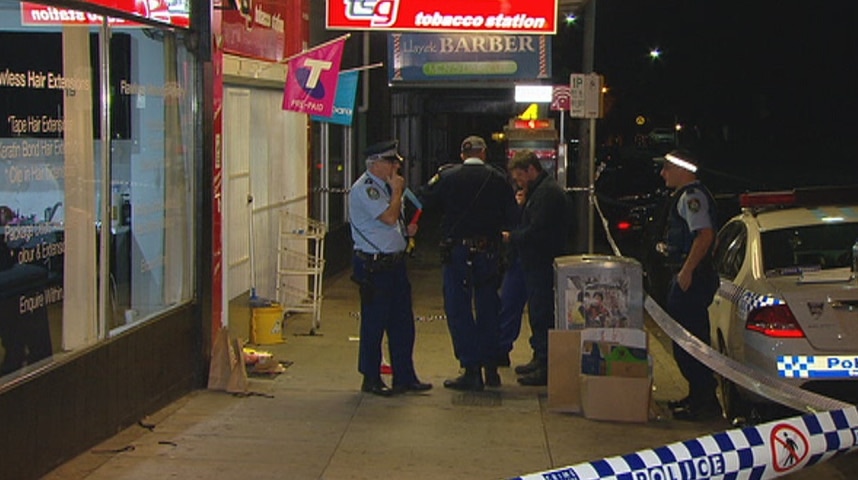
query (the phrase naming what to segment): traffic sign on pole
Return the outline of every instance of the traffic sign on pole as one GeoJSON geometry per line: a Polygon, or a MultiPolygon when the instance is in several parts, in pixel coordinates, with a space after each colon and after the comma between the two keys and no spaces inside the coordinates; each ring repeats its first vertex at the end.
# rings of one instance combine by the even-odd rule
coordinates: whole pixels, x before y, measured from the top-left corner
{"type": "Polygon", "coordinates": [[[570,77],[570,89],[571,95],[570,110],[570,116],[574,118],[602,118],[602,93],[603,77],[598,74],[592,73],[590,74],[572,74],[570,77]]]}

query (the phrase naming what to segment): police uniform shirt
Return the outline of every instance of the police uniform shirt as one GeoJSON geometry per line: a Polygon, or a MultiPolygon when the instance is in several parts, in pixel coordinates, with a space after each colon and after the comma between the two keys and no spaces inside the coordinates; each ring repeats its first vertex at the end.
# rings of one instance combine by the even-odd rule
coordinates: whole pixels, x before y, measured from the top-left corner
{"type": "Polygon", "coordinates": [[[391,199],[386,182],[366,171],[352,186],[349,195],[349,215],[355,249],[367,253],[395,253],[403,251],[406,245],[402,222],[398,222],[393,225],[388,225],[378,218],[389,206],[391,199]]]}
{"type": "Polygon", "coordinates": [[[499,236],[499,231],[509,223],[508,214],[515,205],[514,193],[509,183],[501,173],[478,158],[472,156],[460,164],[442,168],[429,182],[423,192],[424,208],[440,206],[444,213],[442,221],[442,229],[444,236],[452,238],[469,238],[477,236],[499,236]]]}
{"type": "Polygon", "coordinates": [[[707,228],[714,228],[713,221],[709,213],[710,211],[709,198],[703,191],[701,187],[693,185],[685,189],[677,203],[677,212],[686,222],[690,231],[695,232],[707,228]]]}

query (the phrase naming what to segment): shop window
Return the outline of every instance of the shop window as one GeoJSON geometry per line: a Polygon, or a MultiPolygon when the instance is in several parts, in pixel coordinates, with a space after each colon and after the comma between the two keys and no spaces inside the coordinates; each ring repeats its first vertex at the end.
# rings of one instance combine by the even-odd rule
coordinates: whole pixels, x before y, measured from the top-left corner
{"type": "Polygon", "coordinates": [[[161,30],[111,19],[107,28],[95,14],[70,15],[68,9],[0,0],[0,44],[16,46],[0,52],[0,297],[0,382],[96,343],[164,313],[192,299],[194,170],[197,134],[195,60],[185,48],[181,31],[161,30]],[[56,12],[66,12],[62,17],[76,22],[57,20],[56,12]]]}

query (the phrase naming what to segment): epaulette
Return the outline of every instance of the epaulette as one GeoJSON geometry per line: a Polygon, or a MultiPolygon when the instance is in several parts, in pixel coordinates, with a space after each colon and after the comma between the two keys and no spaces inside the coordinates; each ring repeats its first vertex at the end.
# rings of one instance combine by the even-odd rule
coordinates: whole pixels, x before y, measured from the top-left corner
{"type": "Polygon", "coordinates": [[[369,177],[367,177],[364,182],[364,184],[372,184],[373,182],[373,180],[369,177]]]}
{"type": "Polygon", "coordinates": [[[457,166],[461,166],[461,164],[452,163],[448,163],[440,166],[434,176],[429,180],[428,185],[433,185],[439,181],[442,175],[448,173],[452,168],[457,166]]]}

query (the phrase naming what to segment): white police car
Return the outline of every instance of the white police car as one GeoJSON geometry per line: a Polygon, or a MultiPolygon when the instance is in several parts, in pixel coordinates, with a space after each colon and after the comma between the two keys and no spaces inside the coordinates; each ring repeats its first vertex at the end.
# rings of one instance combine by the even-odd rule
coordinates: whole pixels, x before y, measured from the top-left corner
{"type": "MultiPolygon", "coordinates": [[[[714,254],[714,263],[720,277],[720,287],[709,309],[713,348],[765,375],[776,376],[801,388],[852,403],[858,402],[858,282],[854,271],[853,246],[858,240],[858,188],[837,188],[828,189],[798,189],[791,191],[741,195],[742,212],[725,223],[718,233],[714,254]]],[[[722,378],[718,382],[726,418],[747,417],[773,406],[745,389],[722,378]]]]}

